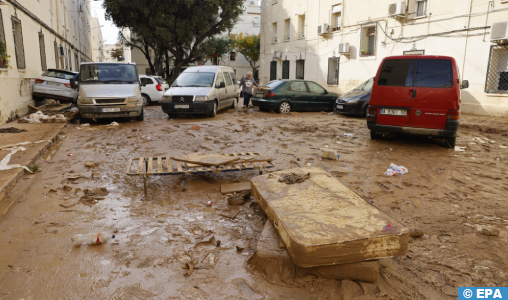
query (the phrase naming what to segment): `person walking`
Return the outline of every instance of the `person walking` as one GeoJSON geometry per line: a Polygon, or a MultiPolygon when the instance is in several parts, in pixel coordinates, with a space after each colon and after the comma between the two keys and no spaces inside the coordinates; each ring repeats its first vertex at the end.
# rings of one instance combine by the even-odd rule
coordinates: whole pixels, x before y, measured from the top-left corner
{"type": "Polygon", "coordinates": [[[247,111],[250,101],[253,95],[253,86],[260,87],[252,77],[252,72],[249,72],[246,77],[243,78],[240,82],[239,87],[242,87],[244,99],[244,103],[243,110],[247,111]]]}

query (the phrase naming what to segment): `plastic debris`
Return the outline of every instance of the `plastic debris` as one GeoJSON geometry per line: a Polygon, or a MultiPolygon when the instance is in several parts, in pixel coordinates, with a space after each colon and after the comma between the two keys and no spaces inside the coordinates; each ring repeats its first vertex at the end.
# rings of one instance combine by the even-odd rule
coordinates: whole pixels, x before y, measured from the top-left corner
{"type": "Polygon", "coordinates": [[[400,229],[396,229],[396,225],[392,222],[390,222],[384,226],[382,231],[385,232],[394,232],[399,233],[400,231],[400,229]]]}
{"type": "Polygon", "coordinates": [[[454,151],[461,152],[465,152],[466,147],[463,147],[455,146],[454,151]]]}
{"type": "Polygon", "coordinates": [[[392,163],[390,165],[390,169],[388,169],[386,170],[388,171],[383,174],[389,176],[398,175],[402,175],[408,173],[408,169],[402,166],[398,166],[392,163]]]}
{"type": "Polygon", "coordinates": [[[338,160],[340,156],[336,151],[331,149],[321,148],[321,152],[320,156],[323,158],[325,158],[331,160],[338,160]]]}
{"type": "Polygon", "coordinates": [[[353,137],[353,134],[348,133],[344,133],[345,136],[348,136],[353,137]]]}
{"type": "Polygon", "coordinates": [[[74,154],[72,153],[68,153],[67,156],[74,156],[74,154]]]}
{"type": "Polygon", "coordinates": [[[90,124],[88,123],[83,123],[85,124],[81,124],[80,127],[90,127],[90,124]]]}
{"type": "Polygon", "coordinates": [[[76,107],[74,107],[69,110],[69,111],[75,113],[79,112],[79,109],[76,107]]]}
{"type": "Polygon", "coordinates": [[[207,204],[207,206],[212,206],[212,202],[210,201],[208,201],[207,204]]]}
{"type": "Polygon", "coordinates": [[[29,170],[26,166],[24,166],[17,164],[8,165],[12,155],[20,151],[25,151],[26,149],[18,146],[18,147],[9,148],[5,149],[0,149],[10,151],[8,150],[12,151],[4,157],[0,162],[0,170],[7,170],[17,168],[22,168],[26,170],[31,173],[33,173],[33,172],[29,170]]]}
{"type": "Polygon", "coordinates": [[[100,244],[104,243],[113,238],[115,238],[115,235],[106,235],[101,232],[97,232],[99,233],[79,234],[75,234],[71,239],[71,240],[74,245],[74,246],[78,246],[86,244],[100,244]]]}
{"type": "Polygon", "coordinates": [[[191,130],[200,130],[200,129],[199,125],[196,125],[192,127],[191,130]]]}
{"type": "Polygon", "coordinates": [[[37,113],[31,114],[23,119],[22,120],[28,123],[37,124],[43,122],[40,120],[53,120],[57,121],[66,122],[67,119],[62,114],[52,115],[51,116],[45,115],[40,111],[35,112],[37,113]]]}

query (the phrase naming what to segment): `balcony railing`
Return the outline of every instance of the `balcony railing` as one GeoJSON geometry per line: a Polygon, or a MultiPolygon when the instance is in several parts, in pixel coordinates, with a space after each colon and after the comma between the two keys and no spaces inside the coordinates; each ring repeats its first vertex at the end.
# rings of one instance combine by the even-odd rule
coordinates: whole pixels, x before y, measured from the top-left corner
{"type": "Polygon", "coordinates": [[[341,30],[341,26],[339,25],[335,25],[337,26],[332,27],[331,31],[333,32],[340,31],[341,30]]]}

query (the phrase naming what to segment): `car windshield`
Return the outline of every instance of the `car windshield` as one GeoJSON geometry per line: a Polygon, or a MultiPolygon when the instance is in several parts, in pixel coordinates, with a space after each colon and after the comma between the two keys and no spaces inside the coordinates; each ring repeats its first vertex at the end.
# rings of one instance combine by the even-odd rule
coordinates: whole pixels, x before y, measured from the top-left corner
{"type": "Polygon", "coordinates": [[[90,82],[113,83],[133,83],[139,81],[137,76],[136,67],[135,65],[127,64],[118,64],[113,63],[109,64],[85,64],[81,66],[80,77],[80,82],[90,82]]]}
{"type": "Polygon", "coordinates": [[[374,78],[371,78],[354,89],[355,90],[370,91],[372,88],[374,80],[374,78]]]}
{"type": "Polygon", "coordinates": [[[64,79],[66,80],[75,79],[75,78],[77,74],[73,73],[56,70],[46,70],[42,75],[42,76],[54,78],[64,79]]]}
{"type": "Polygon", "coordinates": [[[176,79],[172,85],[172,87],[211,87],[213,84],[215,76],[215,73],[208,73],[195,72],[191,73],[183,73],[176,79]]]}
{"type": "Polygon", "coordinates": [[[272,89],[276,89],[277,88],[285,83],[285,81],[275,80],[276,81],[271,81],[267,83],[264,85],[262,86],[268,87],[272,89]]]}

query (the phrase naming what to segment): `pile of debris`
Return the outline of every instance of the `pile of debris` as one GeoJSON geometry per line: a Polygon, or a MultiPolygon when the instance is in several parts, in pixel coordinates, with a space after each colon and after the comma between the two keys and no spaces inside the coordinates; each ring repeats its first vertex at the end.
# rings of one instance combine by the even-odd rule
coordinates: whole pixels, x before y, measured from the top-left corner
{"type": "Polygon", "coordinates": [[[290,172],[281,174],[278,180],[279,182],[283,182],[287,184],[291,184],[304,182],[306,179],[310,178],[311,174],[310,173],[304,174],[300,174],[293,172],[290,172]]]}

